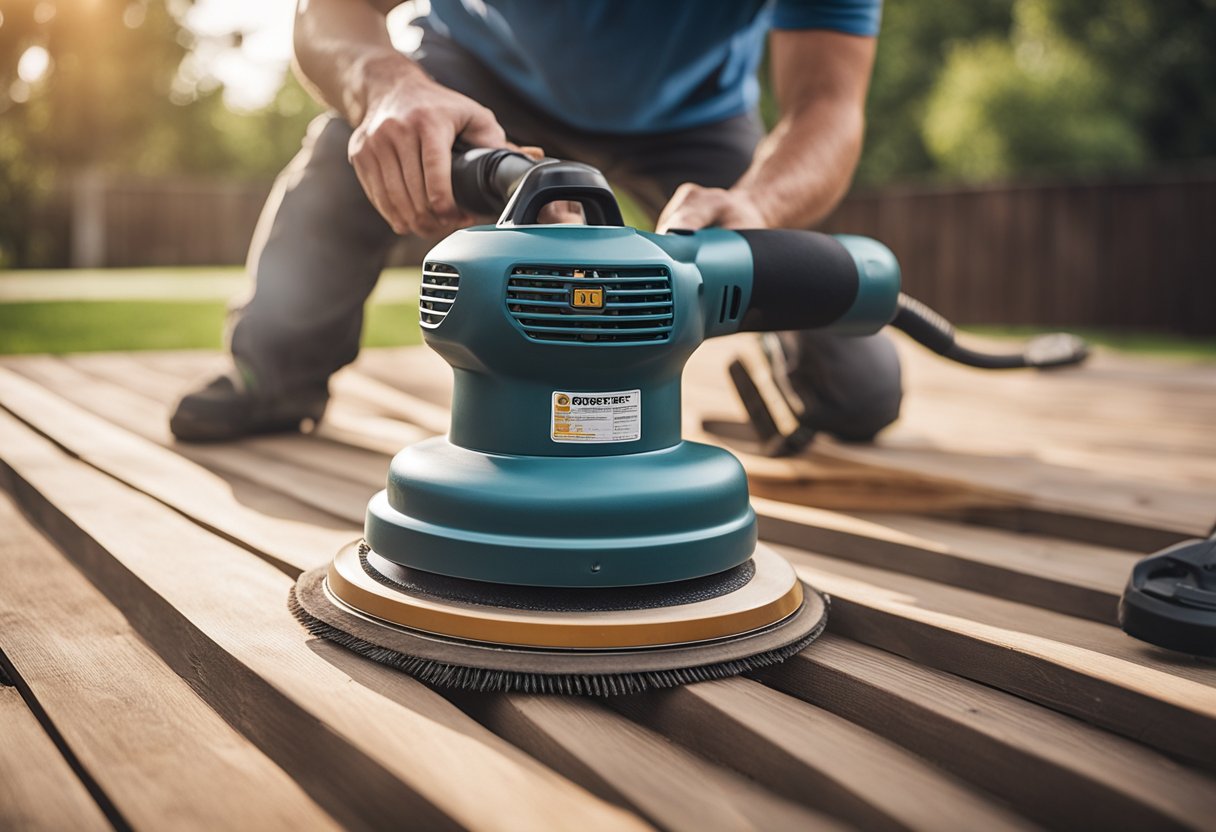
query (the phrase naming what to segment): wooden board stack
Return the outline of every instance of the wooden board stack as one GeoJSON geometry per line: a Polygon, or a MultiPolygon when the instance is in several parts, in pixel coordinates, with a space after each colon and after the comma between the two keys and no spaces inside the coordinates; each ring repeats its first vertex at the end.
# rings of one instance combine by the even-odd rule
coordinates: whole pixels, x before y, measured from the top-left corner
{"type": "MultiPolygon", "coordinates": [[[[1163,543],[1204,533],[1216,515],[1216,370],[1100,356],[1085,370],[1054,374],[981,375],[932,360],[902,344],[908,393],[904,420],[873,448],[818,442],[813,454],[789,461],[755,457],[744,439],[731,444],[749,469],[764,536],[834,601],[828,635],[786,664],[751,676],[614,700],[444,693],[307,635],[285,607],[291,580],[358,535],[366,500],[382,484],[389,456],[405,444],[447,429],[448,369],[424,349],[370,351],[335,380],[331,413],[314,436],[260,437],[226,445],[175,445],[166,429],[167,410],[181,389],[222,361],[214,354],[144,354],[9,358],[0,370],[0,829],[225,828],[717,829],[1216,828],[1216,663],[1190,659],[1129,640],[1114,625],[1115,603],[1135,557],[1163,543]]],[[[687,436],[704,439],[703,420],[739,422],[742,411],[727,390],[724,364],[749,343],[737,338],[709,344],[695,358],[686,377],[687,436]]]]}

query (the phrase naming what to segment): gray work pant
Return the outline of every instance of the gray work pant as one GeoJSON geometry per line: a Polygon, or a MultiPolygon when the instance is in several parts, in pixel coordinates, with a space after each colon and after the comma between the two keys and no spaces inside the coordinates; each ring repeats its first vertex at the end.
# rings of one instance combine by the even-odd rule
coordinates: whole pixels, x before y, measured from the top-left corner
{"type": "MultiPolygon", "coordinates": [[[[278,178],[256,228],[247,263],[254,280],[254,295],[231,316],[230,345],[235,359],[252,373],[260,390],[268,396],[324,388],[330,375],[357,357],[365,305],[397,237],[367,199],[347,158],[351,128],[340,118],[329,113],[313,121],[300,152],[278,178]]],[[[655,135],[608,135],[578,130],[551,118],[502,84],[487,68],[451,41],[428,31],[415,57],[436,81],[475,99],[493,111],[513,143],[541,146],[548,156],[578,160],[595,166],[654,217],[682,182],[729,188],[747,168],[763,129],[753,114],[710,125],[655,135]]],[[[886,338],[849,338],[801,333],[783,338],[795,390],[827,419],[826,430],[864,439],[896,418],[900,395],[899,364],[886,338]]]]}

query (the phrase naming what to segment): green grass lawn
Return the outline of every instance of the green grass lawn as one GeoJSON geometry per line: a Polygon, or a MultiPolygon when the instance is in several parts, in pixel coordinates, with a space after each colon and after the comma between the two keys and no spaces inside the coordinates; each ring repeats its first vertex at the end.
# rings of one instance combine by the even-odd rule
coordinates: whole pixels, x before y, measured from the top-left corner
{"type": "MultiPolygon", "coordinates": [[[[223,302],[135,301],[55,301],[0,304],[0,354],[189,349],[221,349],[226,306],[223,302]]],[[[394,346],[420,343],[416,303],[411,302],[372,303],[366,317],[363,338],[364,346],[394,346]]]]}
{"type": "MultiPolygon", "coordinates": [[[[221,348],[228,299],[242,294],[248,287],[244,268],[234,266],[62,270],[17,270],[0,273],[0,354],[221,348]]],[[[416,305],[420,269],[413,268],[387,268],[372,298],[365,324],[364,343],[369,346],[394,346],[420,343],[416,305]]]]}

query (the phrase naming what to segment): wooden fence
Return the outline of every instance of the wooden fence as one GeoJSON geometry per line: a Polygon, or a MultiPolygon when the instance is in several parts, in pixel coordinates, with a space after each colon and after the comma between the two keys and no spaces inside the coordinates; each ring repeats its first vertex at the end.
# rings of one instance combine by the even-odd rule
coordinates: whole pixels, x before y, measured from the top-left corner
{"type": "MultiPolygon", "coordinates": [[[[901,260],[906,289],[957,322],[972,323],[1134,327],[1200,334],[1216,334],[1216,170],[1176,177],[1127,182],[1040,184],[1005,187],[918,189],[898,188],[851,195],[827,222],[827,230],[870,235],[887,243],[901,260]]],[[[131,181],[93,177],[79,180],[57,201],[69,215],[70,240],[62,247],[74,265],[122,266],[241,263],[270,183],[169,180],[131,181]]],[[[416,240],[400,249],[393,260],[399,263],[418,262],[427,246],[416,240]]]]}
{"type": "Polygon", "coordinates": [[[1200,175],[1147,181],[926,190],[891,189],[848,197],[827,223],[828,230],[871,235],[889,245],[901,261],[905,289],[952,319],[969,323],[1022,324],[1152,328],[1197,334],[1216,334],[1216,171],[1200,175]]]}
{"type": "MultiPolygon", "coordinates": [[[[175,178],[137,179],[93,175],[79,176],[51,200],[52,214],[66,214],[69,239],[63,247],[67,262],[53,264],[80,267],[130,267],[174,265],[219,265],[244,263],[257,220],[271,189],[272,182],[175,178]]],[[[392,265],[418,264],[432,243],[412,238],[402,241],[389,260],[392,265]]]]}

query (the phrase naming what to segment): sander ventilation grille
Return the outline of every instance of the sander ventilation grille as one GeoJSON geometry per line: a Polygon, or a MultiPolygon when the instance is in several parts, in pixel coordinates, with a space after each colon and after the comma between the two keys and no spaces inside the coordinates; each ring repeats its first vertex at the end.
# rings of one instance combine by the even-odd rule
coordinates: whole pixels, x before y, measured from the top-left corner
{"type": "Polygon", "coordinates": [[[665,267],[614,268],[603,266],[570,267],[520,266],[513,269],[507,285],[507,308],[531,340],[566,343],[649,343],[668,341],[673,329],[673,306],[670,274],[665,267]],[[598,305],[583,305],[575,303],[575,289],[597,291],[598,305]]]}
{"type": "Polygon", "coordinates": [[[427,261],[424,266],[419,298],[420,325],[425,328],[434,329],[442,323],[455,301],[459,287],[460,277],[457,269],[449,265],[427,261]]]}

